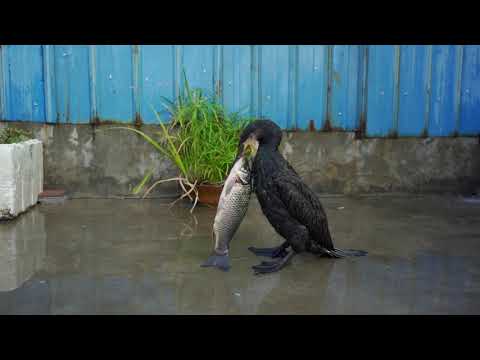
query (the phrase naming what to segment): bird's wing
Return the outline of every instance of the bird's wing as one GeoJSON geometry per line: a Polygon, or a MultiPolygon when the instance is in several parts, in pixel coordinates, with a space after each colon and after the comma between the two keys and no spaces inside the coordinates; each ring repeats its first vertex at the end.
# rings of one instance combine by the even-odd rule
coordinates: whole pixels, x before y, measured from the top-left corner
{"type": "Polygon", "coordinates": [[[277,177],[272,181],[274,182],[275,194],[282,202],[287,209],[290,216],[294,218],[308,228],[311,238],[319,245],[327,249],[333,249],[333,244],[330,235],[326,215],[320,202],[316,194],[306,186],[299,177],[290,174],[277,177]]]}
{"type": "Polygon", "coordinates": [[[299,176],[295,169],[292,167],[290,163],[285,160],[286,165],[288,169],[296,175],[299,176]]]}

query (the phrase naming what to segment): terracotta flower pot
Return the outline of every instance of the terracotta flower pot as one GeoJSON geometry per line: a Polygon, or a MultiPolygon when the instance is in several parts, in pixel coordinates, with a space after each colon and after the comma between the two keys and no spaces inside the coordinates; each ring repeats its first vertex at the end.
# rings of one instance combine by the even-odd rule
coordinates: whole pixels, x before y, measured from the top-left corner
{"type": "Polygon", "coordinates": [[[202,184],[198,186],[198,190],[199,202],[204,204],[208,204],[213,206],[217,206],[218,204],[223,187],[223,185],[218,185],[202,184]]]}

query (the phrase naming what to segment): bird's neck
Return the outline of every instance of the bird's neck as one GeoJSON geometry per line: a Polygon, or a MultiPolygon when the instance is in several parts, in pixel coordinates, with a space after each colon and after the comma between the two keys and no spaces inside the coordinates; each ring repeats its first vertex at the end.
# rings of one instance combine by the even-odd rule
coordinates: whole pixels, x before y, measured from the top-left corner
{"type": "Polygon", "coordinates": [[[264,146],[260,146],[257,153],[256,158],[255,164],[258,169],[259,166],[266,175],[270,174],[275,172],[278,167],[279,163],[282,157],[276,148],[272,147],[264,146]]]}

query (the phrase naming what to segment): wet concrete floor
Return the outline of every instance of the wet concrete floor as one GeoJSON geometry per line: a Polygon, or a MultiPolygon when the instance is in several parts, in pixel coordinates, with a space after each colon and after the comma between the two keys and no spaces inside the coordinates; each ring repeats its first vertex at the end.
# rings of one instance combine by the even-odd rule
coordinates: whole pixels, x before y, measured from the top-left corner
{"type": "Polygon", "coordinates": [[[227,274],[212,268],[199,268],[212,249],[211,229],[216,209],[200,206],[190,215],[187,204],[169,208],[162,200],[70,200],[62,204],[48,204],[38,205],[15,220],[0,223],[0,314],[480,314],[480,202],[467,202],[455,196],[382,196],[360,198],[322,197],[336,246],[340,248],[364,249],[369,252],[367,257],[336,260],[321,258],[308,254],[296,256],[291,265],[278,273],[254,277],[251,266],[266,258],[257,257],[247,250],[248,246],[269,246],[279,244],[281,240],[262,215],[256,200],[252,201],[246,217],[231,245],[232,269],[227,274]]]}

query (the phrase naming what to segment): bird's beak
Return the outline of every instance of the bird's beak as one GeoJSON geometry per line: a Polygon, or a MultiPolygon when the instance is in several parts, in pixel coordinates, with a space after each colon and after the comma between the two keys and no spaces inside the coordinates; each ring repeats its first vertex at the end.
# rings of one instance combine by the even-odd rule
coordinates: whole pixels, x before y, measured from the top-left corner
{"type": "Polygon", "coordinates": [[[256,154],[258,149],[258,142],[255,138],[251,137],[249,137],[243,144],[243,155],[247,157],[247,159],[251,159],[251,158],[255,157],[256,154]]]}

